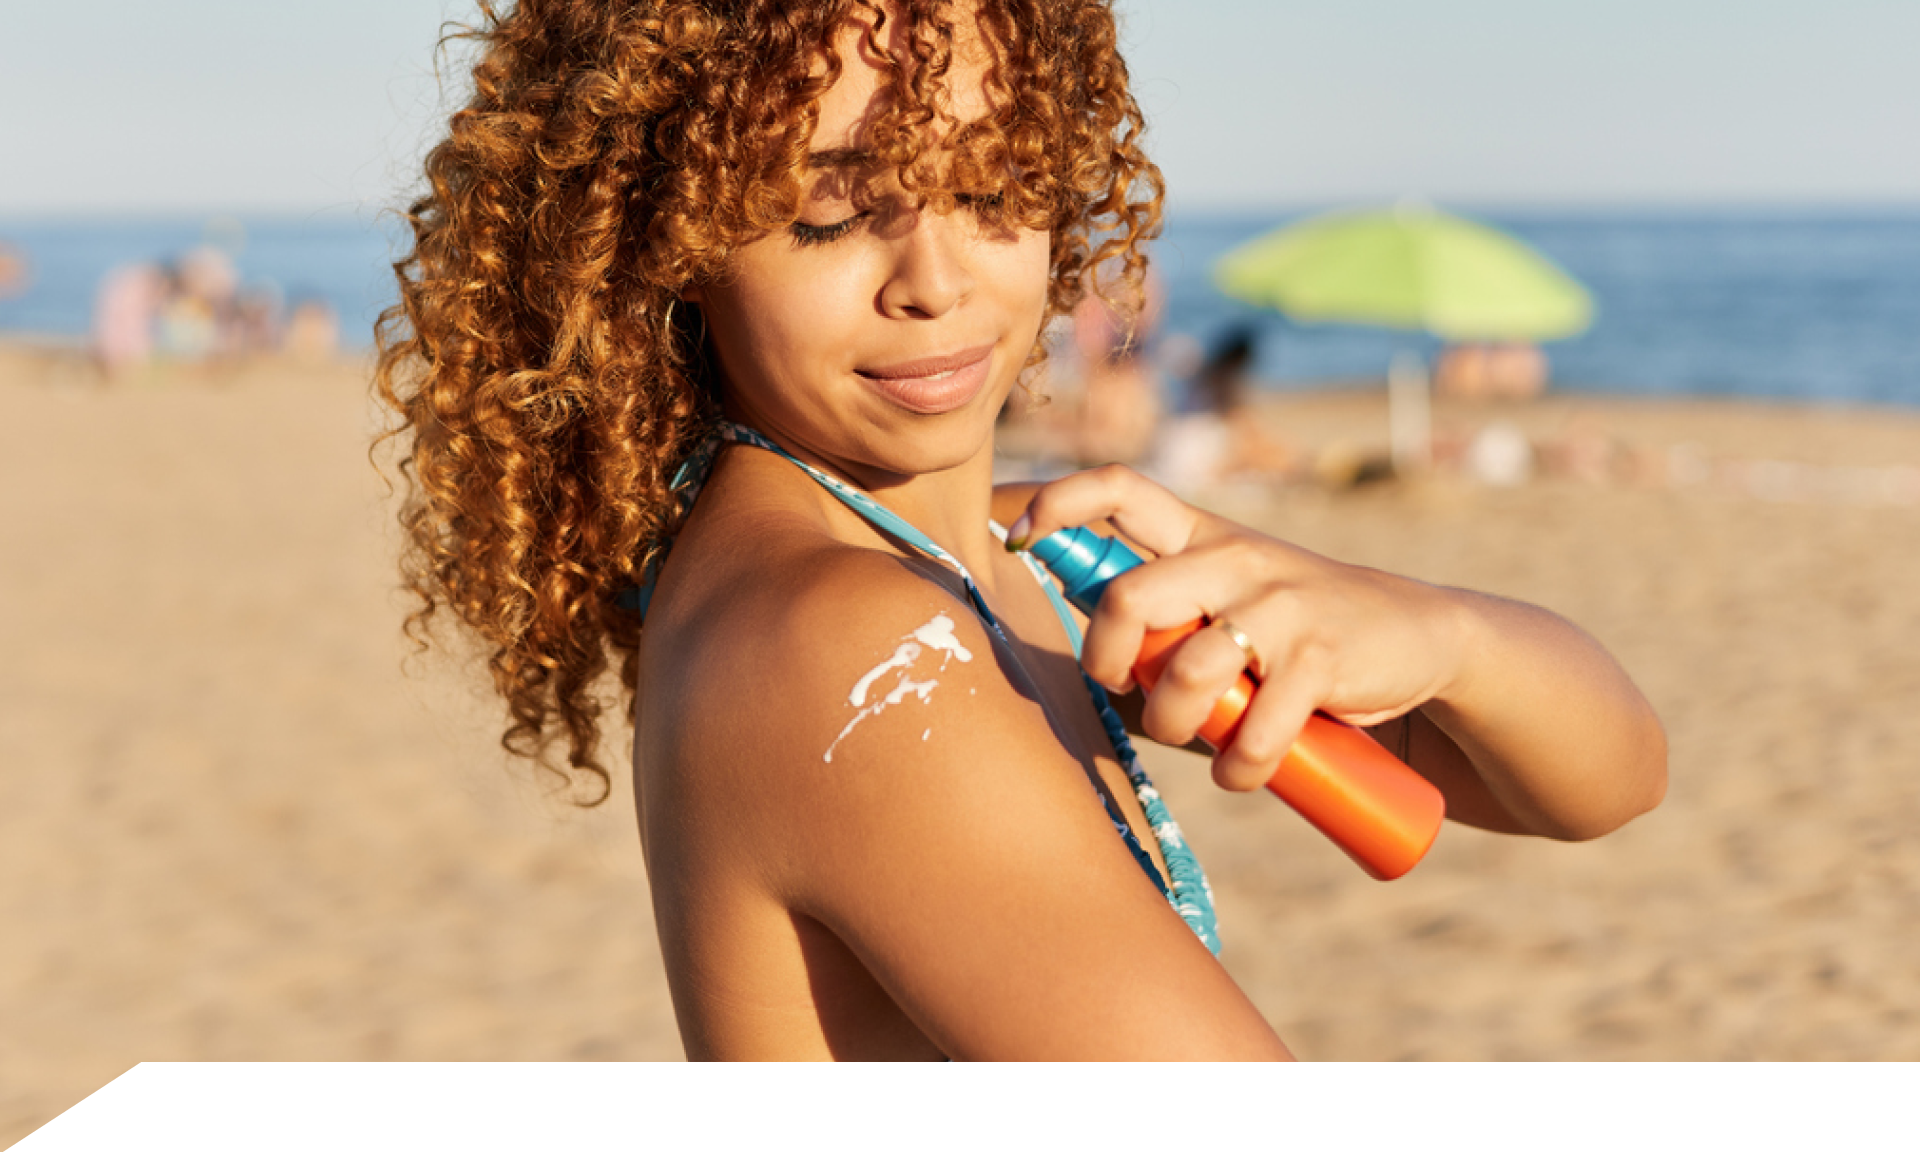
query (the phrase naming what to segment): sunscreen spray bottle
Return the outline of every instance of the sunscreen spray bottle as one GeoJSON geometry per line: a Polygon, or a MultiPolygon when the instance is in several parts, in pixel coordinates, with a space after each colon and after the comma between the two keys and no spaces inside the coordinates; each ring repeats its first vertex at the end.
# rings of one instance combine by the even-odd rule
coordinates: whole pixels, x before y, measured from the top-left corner
{"type": "MultiPolygon", "coordinates": [[[[1431,847],[1444,815],[1444,800],[1437,788],[1359,730],[1316,711],[1266,787],[1290,805],[1378,880],[1395,879],[1410,870],[1431,847]]],[[[1076,527],[1058,532],[1031,544],[1031,551],[1061,582],[1068,600],[1090,617],[1110,580],[1144,561],[1120,540],[1076,527]]],[[[1257,684],[1250,672],[1244,672],[1214,708],[1199,734],[1216,752],[1230,745],[1257,684]]],[[[1136,681],[1150,691],[1179,643],[1209,623],[1199,618],[1185,625],[1147,633],[1133,670],[1136,681]]]]}

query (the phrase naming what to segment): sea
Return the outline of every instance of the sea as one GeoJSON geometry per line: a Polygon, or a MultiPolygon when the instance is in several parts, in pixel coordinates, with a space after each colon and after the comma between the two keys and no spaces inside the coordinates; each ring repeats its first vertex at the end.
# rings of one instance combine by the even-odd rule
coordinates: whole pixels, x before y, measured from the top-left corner
{"type": "MultiPolygon", "coordinates": [[[[1456,211],[1518,235],[1587,286],[1597,303],[1596,320],[1583,335],[1546,344],[1556,389],[1655,395],[1745,396],[1816,402],[1920,406],[1920,205],[1887,210],[1712,210],[1456,211]]],[[[81,341],[88,330],[94,292],[104,273],[129,262],[167,260],[209,241],[229,251],[245,283],[292,304],[319,298],[334,307],[349,345],[370,346],[374,319],[394,298],[392,266],[404,232],[396,219],[335,212],[301,216],[124,220],[0,220],[0,243],[26,255],[31,277],[24,292],[0,299],[0,332],[81,341]]],[[[1211,263],[1237,245],[1304,215],[1300,212],[1183,213],[1170,219],[1153,252],[1167,301],[1159,333],[1202,350],[1236,328],[1251,327],[1258,335],[1255,376],[1277,390],[1380,380],[1397,352],[1436,353],[1432,338],[1359,326],[1293,323],[1282,314],[1232,301],[1212,288],[1211,263]]]]}

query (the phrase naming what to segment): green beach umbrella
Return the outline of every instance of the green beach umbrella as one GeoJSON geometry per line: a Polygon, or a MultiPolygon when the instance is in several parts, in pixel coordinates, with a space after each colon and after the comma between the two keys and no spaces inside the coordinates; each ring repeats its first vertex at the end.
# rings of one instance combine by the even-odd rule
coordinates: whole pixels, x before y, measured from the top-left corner
{"type": "Polygon", "coordinates": [[[1273,307],[1299,321],[1337,321],[1425,331],[1451,341],[1545,341],[1578,334],[1591,323],[1592,300],[1580,284],[1524,243],[1496,229],[1423,206],[1405,205],[1393,209],[1328,213],[1286,226],[1245,243],[1214,264],[1214,281],[1223,293],[1250,303],[1273,307]]]}

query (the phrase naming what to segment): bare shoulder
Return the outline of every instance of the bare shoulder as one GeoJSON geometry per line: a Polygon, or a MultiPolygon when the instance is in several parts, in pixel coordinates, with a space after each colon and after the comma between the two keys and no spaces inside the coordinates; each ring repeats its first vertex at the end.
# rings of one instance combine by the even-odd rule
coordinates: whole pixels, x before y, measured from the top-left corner
{"type": "Polygon", "coordinates": [[[981,684],[1000,676],[992,643],[955,582],[931,563],[841,542],[801,524],[764,517],[725,555],[708,554],[700,589],[682,589],[659,637],[649,637],[641,724],[644,743],[673,775],[695,774],[737,798],[739,786],[773,797],[791,818],[794,804],[810,805],[873,745],[890,746],[907,738],[928,744],[934,722],[965,723],[959,698],[978,699],[981,684]]]}
{"type": "Polygon", "coordinates": [[[647,821],[669,827],[676,873],[698,886],[715,866],[731,869],[770,899],[832,932],[924,1034],[950,1055],[1028,1057],[1284,1055],[1284,1048],[1142,870],[1113,828],[1082,765],[1066,752],[1036,694],[955,587],[896,555],[788,534],[776,527],[760,534],[751,563],[716,566],[714,576],[756,571],[758,584],[680,601],[674,685],[658,682],[667,670],[650,662],[642,751],[664,761],[645,766],[647,821]]]}

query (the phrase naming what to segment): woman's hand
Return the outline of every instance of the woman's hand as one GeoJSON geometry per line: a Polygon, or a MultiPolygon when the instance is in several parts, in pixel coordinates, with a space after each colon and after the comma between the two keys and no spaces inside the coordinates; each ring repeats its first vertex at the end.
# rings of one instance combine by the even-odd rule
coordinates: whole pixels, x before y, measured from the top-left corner
{"type": "MultiPolygon", "coordinates": [[[[1075,474],[1042,487],[1009,534],[1016,543],[1104,520],[1158,557],[1112,581],[1089,625],[1082,661],[1090,676],[1116,692],[1133,688],[1131,669],[1145,633],[1203,617],[1231,621],[1252,641],[1260,683],[1233,743],[1214,759],[1214,779],[1229,790],[1250,790],[1269,780],[1314,709],[1365,728],[1406,716],[1391,746],[1443,789],[1455,818],[1488,827],[1574,838],[1601,834],[1655,804],[1664,788],[1665,739],[1648,706],[1610,657],[1580,630],[1541,609],[1340,563],[1194,508],[1130,469],[1116,466],[1075,474]]],[[[1146,702],[1141,721],[1148,736],[1173,745],[1187,744],[1250,659],[1224,628],[1204,628],[1179,646],[1146,702]]]]}
{"type": "MultiPolygon", "coordinates": [[[[1108,587],[1090,623],[1082,662],[1091,677],[1117,693],[1134,688],[1131,670],[1146,632],[1175,626],[1200,617],[1231,621],[1252,640],[1260,684],[1233,743],[1214,759],[1214,774],[1221,787],[1242,791],[1257,788],[1272,776],[1310,714],[1317,709],[1356,726],[1376,725],[1410,711],[1447,689],[1460,669],[1460,624],[1440,589],[1381,572],[1339,563],[1194,508],[1132,470],[1115,466],[1069,476],[1040,490],[1031,503],[1028,525],[1016,524],[1012,535],[1036,539],[1059,529],[1107,520],[1159,559],[1123,574],[1108,587]]],[[[1212,709],[1251,661],[1224,629],[1210,627],[1195,634],[1177,649],[1144,706],[1143,728],[1155,740],[1178,746],[1191,742],[1212,709]]]]}

